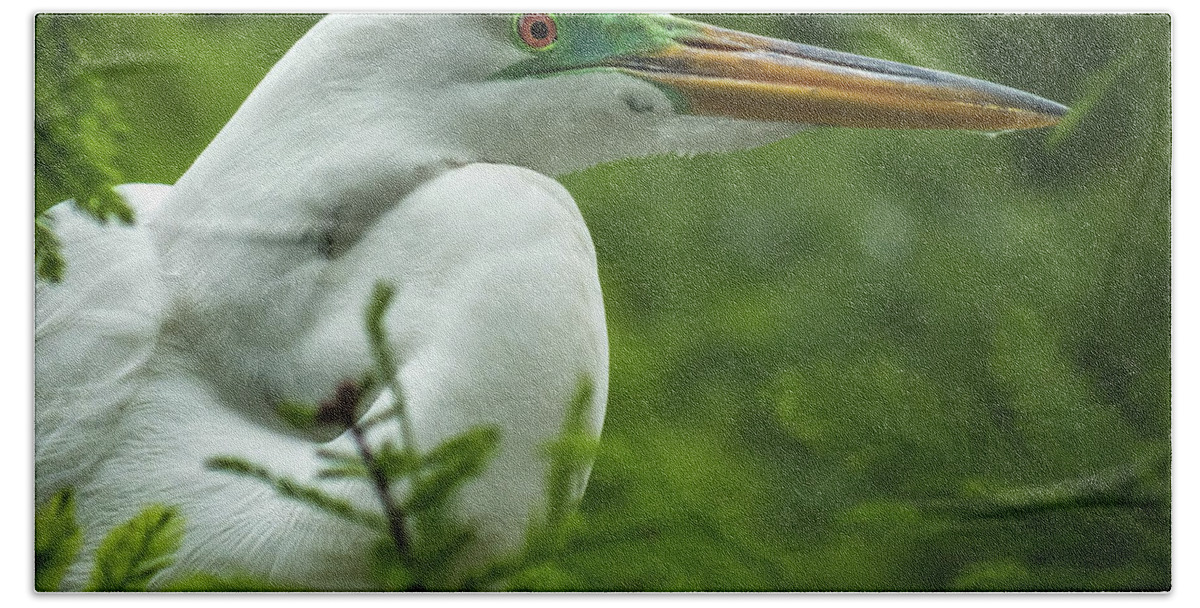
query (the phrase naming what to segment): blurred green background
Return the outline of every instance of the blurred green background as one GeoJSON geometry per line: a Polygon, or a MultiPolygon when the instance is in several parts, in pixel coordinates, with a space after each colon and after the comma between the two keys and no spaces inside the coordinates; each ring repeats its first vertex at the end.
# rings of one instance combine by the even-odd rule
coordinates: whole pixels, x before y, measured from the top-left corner
{"type": "MultiPolygon", "coordinates": [[[[540,588],[607,590],[959,590],[1166,589],[1170,587],[1170,19],[1162,15],[700,15],[695,18],[729,27],[986,78],[1070,105],[1075,110],[1060,129],[1000,134],[817,129],[763,148],[731,155],[627,160],[562,178],[580,205],[596,243],[612,348],[611,393],[601,451],[582,508],[582,525],[561,558],[530,583],[540,588]]],[[[41,17],[81,58],[116,104],[113,164],[126,181],[174,183],[283,52],[318,19],[314,16],[131,16],[41,17]]],[[[64,196],[39,187],[38,210],[64,196]]]]}

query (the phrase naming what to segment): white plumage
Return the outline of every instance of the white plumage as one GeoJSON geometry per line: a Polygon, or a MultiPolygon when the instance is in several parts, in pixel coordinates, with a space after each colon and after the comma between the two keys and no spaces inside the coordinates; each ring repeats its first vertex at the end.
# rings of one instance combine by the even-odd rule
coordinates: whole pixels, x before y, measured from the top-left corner
{"type": "MultiPolygon", "coordinates": [[[[178,325],[184,303],[165,300],[151,230],[100,227],[66,206],[53,213],[72,262],[70,281],[39,287],[37,329],[38,490],[43,494],[63,485],[75,485],[80,521],[92,550],[104,532],[150,503],[180,505],[188,528],[173,571],[266,576],[295,584],[354,589],[369,584],[361,559],[373,536],[363,529],[279,496],[258,482],[204,469],[204,460],[219,454],[240,456],[354,499],[365,509],[379,509],[366,483],[316,481],[318,442],[270,418],[267,382],[300,382],[303,375],[326,377],[331,393],[340,379],[358,374],[370,364],[361,314],[376,277],[402,285],[386,324],[402,357],[400,379],[422,449],[478,424],[500,424],[504,430],[502,448],[492,466],[466,493],[462,515],[479,523],[490,552],[518,549],[528,513],[541,503],[545,461],[538,448],[557,433],[579,378],[588,377],[597,387],[589,426],[599,434],[607,383],[607,346],[594,252],[584,224],[568,194],[552,179],[512,166],[475,164],[449,171],[419,187],[365,233],[357,247],[304,277],[313,282],[301,286],[311,297],[303,312],[312,320],[291,341],[279,338],[280,351],[245,357],[231,344],[228,361],[208,361],[178,325]],[[247,366],[236,378],[229,372],[231,365],[247,366]],[[71,393],[55,392],[61,384],[76,387],[71,393]],[[116,263],[87,267],[105,258],[116,263]],[[492,229],[512,221],[511,230],[492,229]]],[[[148,226],[155,226],[153,203],[163,186],[125,186],[121,190],[148,226]]],[[[91,565],[83,561],[70,575],[68,587],[81,586],[91,565]]],[[[325,445],[353,450],[344,435],[325,445]]],[[[375,433],[396,436],[396,428],[382,426],[375,433]]]]}

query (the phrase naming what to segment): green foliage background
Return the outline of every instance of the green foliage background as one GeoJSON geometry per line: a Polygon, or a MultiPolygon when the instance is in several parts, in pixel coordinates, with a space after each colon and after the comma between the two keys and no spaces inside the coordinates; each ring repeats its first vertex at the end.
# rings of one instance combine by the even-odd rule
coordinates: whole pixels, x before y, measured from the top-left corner
{"type": "MultiPolygon", "coordinates": [[[[594,168],[562,179],[579,203],[596,242],[612,349],[611,393],[604,435],[578,529],[559,559],[523,586],[579,589],[1167,589],[1170,584],[1170,22],[1167,16],[793,15],[699,17],[725,26],[977,76],[1034,92],[1076,108],[1061,129],[987,136],[969,133],[814,130],[777,144],[733,155],[636,159],[594,168]]],[[[318,17],[241,15],[56,17],[56,35],[67,36],[126,126],[112,134],[111,167],[128,181],[172,183],[183,173],[268,69],[318,17]]],[[[38,211],[60,195],[39,187],[38,211]]]]}

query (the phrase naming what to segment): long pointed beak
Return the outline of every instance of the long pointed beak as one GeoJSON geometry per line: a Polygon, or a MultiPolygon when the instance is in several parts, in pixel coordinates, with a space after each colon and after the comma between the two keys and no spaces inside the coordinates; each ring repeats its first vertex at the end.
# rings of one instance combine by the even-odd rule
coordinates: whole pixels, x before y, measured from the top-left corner
{"type": "Polygon", "coordinates": [[[670,88],[686,101],[688,111],[693,114],[835,126],[906,129],[964,129],[994,131],[1046,127],[1056,125],[1068,110],[1065,106],[1029,93],[974,78],[698,24],[688,32],[675,35],[675,44],[657,52],[619,57],[608,64],[670,88]]]}

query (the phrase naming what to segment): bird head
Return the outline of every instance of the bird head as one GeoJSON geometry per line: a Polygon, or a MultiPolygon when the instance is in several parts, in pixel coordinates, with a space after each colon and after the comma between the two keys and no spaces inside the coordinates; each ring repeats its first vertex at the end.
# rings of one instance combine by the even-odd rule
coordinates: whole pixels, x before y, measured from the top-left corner
{"type": "Polygon", "coordinates": [[[786,137],[809,125],[903,129],[962,129],[997,131],[1051,126],[1060,120],[1067,108],[1041,97],[978,79],[731,30],[668,15],[646,14],[447,14],[326,18],[313,35],[326,44],[309,45],[318,52],[335,48],[351,54],[330,77],[356,88],[371,87],[401,97],[404,111],[427,122],[425,137],[454,145],[483,160],[521,165],[553,175],[620,158],[657,154],[711,152],[747,148],[786,137]]]}

